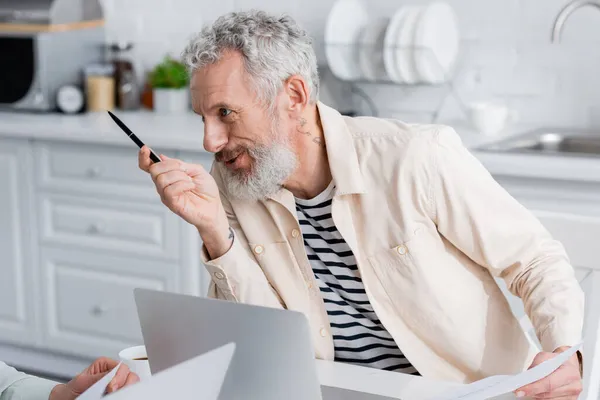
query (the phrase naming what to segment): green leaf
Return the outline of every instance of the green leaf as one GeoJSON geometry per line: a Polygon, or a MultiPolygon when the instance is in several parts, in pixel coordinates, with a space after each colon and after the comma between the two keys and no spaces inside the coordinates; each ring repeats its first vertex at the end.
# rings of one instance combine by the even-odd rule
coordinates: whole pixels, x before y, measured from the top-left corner
{"type": "Polygon", "coordinates": [[[151,71],[149,77],[149,83],[154,88],[164,88],[179,89],[187,87],[189,80],[188,71],[183,63],[168,56],[151,71]]]}

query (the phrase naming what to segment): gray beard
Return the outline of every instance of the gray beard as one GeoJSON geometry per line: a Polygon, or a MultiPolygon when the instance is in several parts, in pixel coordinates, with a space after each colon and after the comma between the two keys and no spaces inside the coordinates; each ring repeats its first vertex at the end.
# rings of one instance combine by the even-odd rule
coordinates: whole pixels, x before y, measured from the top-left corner
{"type": "Polygon", "coordinates": [[[293,173],[297,166],[298,161],[296,155],[285,142],[279,141],[275,141],[270,145],[258,145],[251,149],[247,149],[248,153],[254,162],[250,173],[232,171],[224,167],[224,182],[228,193],[233,199],[251,201],[263,200],[277,193],[281,188],[286,179],[293,173]]]}

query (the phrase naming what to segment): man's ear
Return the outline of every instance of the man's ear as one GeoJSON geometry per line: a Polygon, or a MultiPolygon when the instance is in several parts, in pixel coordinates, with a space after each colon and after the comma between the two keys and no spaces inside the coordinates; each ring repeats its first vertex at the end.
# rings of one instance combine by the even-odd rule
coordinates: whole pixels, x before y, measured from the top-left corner
{"type": "Polygon", "coordinates": [[[286,80],[284,84],[284,92],[288,99],[288,109],[287,111],[294,115],[301,115],[306,107],[308,106],[310,98],[310,90],[306,81],[301,75],[293,75],[286,80]]]}

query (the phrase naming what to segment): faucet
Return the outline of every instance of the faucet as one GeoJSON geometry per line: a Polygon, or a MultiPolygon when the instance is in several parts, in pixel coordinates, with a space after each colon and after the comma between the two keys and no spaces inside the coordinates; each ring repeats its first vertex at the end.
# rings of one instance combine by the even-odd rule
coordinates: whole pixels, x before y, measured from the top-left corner
{"type": "Polygon", "coordinates": [[[564,7],[558,15],[554,23],[551,39],[552,43],[559,43],[561,39],[562,31],[565,23],[572,13],[582,7],[587,6],[591,6],[595,7],[600,10],[600,0],[573,0],[564,7]]]}

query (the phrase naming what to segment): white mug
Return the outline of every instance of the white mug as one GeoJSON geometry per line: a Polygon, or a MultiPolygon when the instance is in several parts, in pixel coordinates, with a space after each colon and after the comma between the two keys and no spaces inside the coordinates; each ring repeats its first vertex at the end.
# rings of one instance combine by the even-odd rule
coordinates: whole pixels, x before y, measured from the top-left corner
{"type": "Polygon", "coordinates": [[[517,119],[517,114],[504,105],[488,102],[476,102],[478,103],[473,103],[468,106],[469,116],[470,121],[474,128],[484,135],[495,135],[503,131],[508,122],[515,122],[517,119]]]}
{"type": "Polygon", "coordinates": [[[145,346],[136,346],[134,347],[126,348],[119,353],[119,357],[121,362],[129,367],[130,371],[136,373],[139,377],[141,381],[147,379],[151,376],[151,372],[145,346]],[[143,358],[145,360],[139,360],[143,358]]]}

